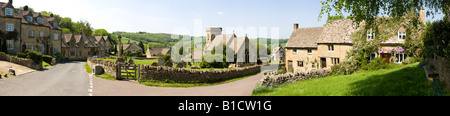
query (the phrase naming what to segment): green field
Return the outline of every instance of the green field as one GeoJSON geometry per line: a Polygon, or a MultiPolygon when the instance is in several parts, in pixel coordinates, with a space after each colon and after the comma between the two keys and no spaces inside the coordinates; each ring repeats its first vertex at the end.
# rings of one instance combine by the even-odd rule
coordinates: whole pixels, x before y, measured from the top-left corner
{"type": "MultiPolygon", "coordinates": [[[[385,69],[374,71],[361,71],[351,75],[347,75],[331,76],[323,78],[308,80],[284,85],[276,88],[262,87],[256,87],[253,94],[255,96],[429,96],[435,94],[434,89],[427,80],[423,69],[419,67],[418,63],[414,64],[392,69],[385,69]]],[[[444,95],[448,95],[448,93],[444,93],[444,95]]]]}

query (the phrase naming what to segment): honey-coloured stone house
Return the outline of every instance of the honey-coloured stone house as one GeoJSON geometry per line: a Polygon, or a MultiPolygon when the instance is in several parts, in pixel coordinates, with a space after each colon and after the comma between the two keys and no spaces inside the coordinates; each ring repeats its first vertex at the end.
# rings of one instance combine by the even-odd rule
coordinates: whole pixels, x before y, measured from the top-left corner
{"type": "Polygon", "coordinates": [[[60,52],[61,48],[61,42],[62,32],[59,26],[59,21],[52,15],[48,16],[44,16],[38,12],[33,12],[28,9],[28,6],[24,6],[23,10],[17,9],[13,6],[13,0],[10,0],[6,3],[0,2],[0,31],[7,35],[6,38],[2,38],[6,44],[6,50],[2,50],[8,53],[14,54],[18,53],[23,52],[27,49],[34,50],[47,55],[53,55],[60,52]]]}
{"type": "MultiPolygon", "coordinates": [[[[294,30],[286,46],[286,70],[291,72],[302,71],[307,71],[312,69],[325,68],[329,68],[342,62],[346,61],[347,54],[353,47],[352,35],[358,31],[359,31],[363,28],[356,28],[354,25],[352,20],[348,19],[342,19],[338,20],[330,20],[325,27],[299,28],[299,24],[294,24],[294,30]]],[[[401,46],[406,42],[405,38],[411,35],[407,35],[405,26],[407,26],[409,22],[401,22],[402,26],[396,25],[392,31],[396,31],[395,35],[384,38],[387,40],[380,43],[380,47],[378,51],[370,55],[369,61],[376,57],[383,58],[389,63],[401,63],[406,60],[409,56],[401,51],[405,50],[401,46]]],[[[421,8],[418,19],[421,23],[425,24],[425,12],[423,8],[421,8]]],[[[377,35],[370,30],[365,34],[367,41],[373,40],[377,35]]],[[[379,17],[383,19],[387,17],[379,17]]]]}

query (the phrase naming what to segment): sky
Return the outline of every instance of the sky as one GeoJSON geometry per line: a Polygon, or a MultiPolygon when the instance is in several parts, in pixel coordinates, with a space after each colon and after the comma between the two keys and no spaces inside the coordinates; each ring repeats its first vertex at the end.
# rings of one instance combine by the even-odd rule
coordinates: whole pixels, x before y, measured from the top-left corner
{"type": "MultiPolygon", "coordinates": [[[[224,35],[235,32],[238,37],[244,36],[248,34],[249,38],[265,37],[286,39],[289,38],[293,30],[293,24],[298,23],[300,28],[315,27],[320,27],[324,25],[326,21],[326,15],[320,22],[318,18],[321,8],[320,0],[14,0],[13,4],[16,8],[27,5],[37,11],[50,11],[63,17],[71,17],[73,21],[85,20],[91,23],[93,28],[98,29],[105,29],[109,32],[121,31],[130,32],[136,32],[140,31],[152,33],[169,33],[190,35],[197,36],[205,36],[205,30],[209,27],[224,27],[224,35]]],[[[442,19],[443,15],[437,15],[435,19],[427,18],[427,20],[431,20],[442,19]]],[[[2,2],[6,2],[9,0],[0,0],[2,2]]]]}

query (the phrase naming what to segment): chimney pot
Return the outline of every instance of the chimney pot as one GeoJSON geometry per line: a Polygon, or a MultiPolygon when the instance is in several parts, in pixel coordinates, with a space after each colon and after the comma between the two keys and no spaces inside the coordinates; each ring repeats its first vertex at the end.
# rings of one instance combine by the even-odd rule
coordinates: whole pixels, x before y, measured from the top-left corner
{"type": "Polygon", "coordinates": [[[294,26],[294,31],[298,29],[299,28],[299,24],[297,23],[295,23],[294,26]]]}
{"type": "Polygon", "coordinates": [[[29,9],[29,8],[26,4],[23,9],[25,10],[23,11],[28,11],[29,9]]]}

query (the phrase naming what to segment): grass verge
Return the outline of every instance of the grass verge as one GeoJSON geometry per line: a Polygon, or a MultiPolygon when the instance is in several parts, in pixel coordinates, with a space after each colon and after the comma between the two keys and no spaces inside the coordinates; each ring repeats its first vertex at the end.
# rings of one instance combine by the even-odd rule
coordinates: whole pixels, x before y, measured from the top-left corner
{"type": "MultiPolygon", "coordinates": [[[[337,75],[316,79],[307,80],[283,85],[279,87],[273,87],[275,88],[260,86],[254,88],[253,96],[433,96],[434,91],[432,86],[426,79],[424,70],[418,66],[418,62],[410,65],[399,67],[392,69],[385,69],[374,71],[361,71],[351,75],[337,75]]],[[[446,92],[439,95],[448,95],[448,92],[446,92]]]]}
{"type": "MultiPolygon", "coordinates": [[[[99,75],[94,75],[97,77],[109,80],[115,80],[115,77],[106,73],[99,75]]],[[[92,72],[92,69],[91,68],[88,64],[87,62],[85,65],[86,72],[89,74],[93,73],[92,72]]]]}

